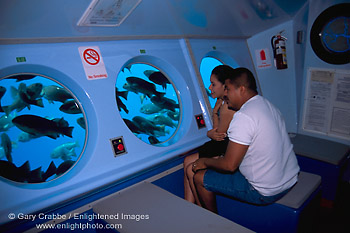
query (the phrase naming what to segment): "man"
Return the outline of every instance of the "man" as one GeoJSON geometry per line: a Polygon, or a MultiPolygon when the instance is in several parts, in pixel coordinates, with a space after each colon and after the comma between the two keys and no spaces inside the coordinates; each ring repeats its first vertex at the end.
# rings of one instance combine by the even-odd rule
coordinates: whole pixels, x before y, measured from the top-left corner
{"type": "Polygon", "coordinates": [[[270,102],[258,94],[255,80],[253,75],[247,68],[236,68],[231,78],[225,81],[225,98],[229,107],[236,112],[230,124],[228,131],[228,136],[230,140],[225,155],[218,158],[200,158],[193,163],[194,181],[196,189],[200,202],[198,204],[214,212],[217,212],[215,193],[221,193],[249,203],[261,205],[273,203],[287,193],[290,189],[297,181],[299,169],[296,157],[293,151],[293,147],[288,136],[283,118],[278,109],[273,106],[270,102]]]}

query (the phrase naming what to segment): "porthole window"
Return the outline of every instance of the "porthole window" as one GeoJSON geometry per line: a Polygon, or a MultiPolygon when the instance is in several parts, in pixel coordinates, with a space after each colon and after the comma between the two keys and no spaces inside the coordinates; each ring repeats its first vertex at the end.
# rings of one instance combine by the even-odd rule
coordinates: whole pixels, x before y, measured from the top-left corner
{"type": "Polygon", "coordinates": [[[140,63],[133,63],[125,66],[118,75],[115,89],[117,106],[123,120],[134,135],[144,142],[157,146],[169,145],[166,143],[173,137],[177,130],[179,125],[181,112],[180,102],[175,87],[166,74],[157,68],[148,64],[140,63]]]}
{"type": "Polygon", "coordinates": [[[204,59],[203,57],[200,67],[200,71],[202,79],[206,91],[207,97],[208,95],[209,102],[212,108],[214,108],[216,101],[216,99],[212,98],[211,93],[211,92],[209,89],[210,83],[211,85],[210,78],[212,70],[217,66],[222,65],[223,65],[223,63],[217,59],[212,57],[205,57],[204,59]]]}
{"type": "Polygon", "coordinates": [[[348,64],[350,61],[350,3],[343,3],[336,5],[332,6],[323,11],[316,19],[313,24],[310,33],[310,40],[312,48],[316,55],[321,59],[326,62],[330,64],[348,64]]]}
{"type": "Polygon", "coordinates": [[[17,74],[11,76],[3,77],[0,81],[0,135],[1,139],[0,154],[0,176],[8,180],[24,183],[39,183],[48,182],[61,176],[67,172],[74,166],[81,156],[86,140],[86,122],[82,108],[77,99],[67,88],[50,78],[41,76],[34,74],[17,74]]]}

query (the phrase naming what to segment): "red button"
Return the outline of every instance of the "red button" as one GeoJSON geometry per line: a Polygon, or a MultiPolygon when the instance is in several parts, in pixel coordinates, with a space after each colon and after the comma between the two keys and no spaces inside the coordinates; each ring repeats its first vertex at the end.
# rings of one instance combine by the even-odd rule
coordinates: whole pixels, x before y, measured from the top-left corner
{"type": "Polygon", "coordinates": [[[124,147],[123,144],[119,144],[117,147],[118,150],[121,151],[125,148],[124,147]]]}
{"type": "Polygon", "coordinates": [[[201,125],[204,125],[204,120],[203,119],[200,121],[201,125]]]}

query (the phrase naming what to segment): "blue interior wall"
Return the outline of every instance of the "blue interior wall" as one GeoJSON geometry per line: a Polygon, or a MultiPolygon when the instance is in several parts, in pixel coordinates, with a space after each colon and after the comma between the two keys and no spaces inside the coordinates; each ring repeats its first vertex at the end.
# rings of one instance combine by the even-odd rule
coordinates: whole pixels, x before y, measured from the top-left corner
{"type": "Polygon", "coordinates": [[[297,113],[297,118],[298,126],[301,119],[299,118],[302,105],[303,105],[302,100],[303,73],[306,54],[306,44],[308,33],[307,35],[308,15],[309,9],[310,7],[308,3],[296,14],[294,18],[293,29],[296,42],[294,45],[295,53],[295,69],[296,93],[297,109],[296,107],[297,113]],[[298,32],[302,34],[298,43],[298,32]]]}
{"type": "Polygon", "coordinates": [[[257,76],[259,80],[263,96],[273,103],[281,112],[285,120],[288,132],[297,132],[297,113],[296,90],[296,83],[295,79],[296,75],[295,50],[294,51],[295,38],[294,34],[293,21],[289,21],[260,33],[252,37],[247,40],[250,52],[253,59],[257,76]],[[271,44],[271,37],[282,31],[284,31],[282,35],[287,38],[286,44],[288,68],[287,69],[277,70],[273,63],[273,56],[271,44]],[[257,60],[255,58],[255,54],[256,50],[259,50],[268,48],[269,56],[271,59],[271,66],[266,68],[258,68],[257,60]]]}

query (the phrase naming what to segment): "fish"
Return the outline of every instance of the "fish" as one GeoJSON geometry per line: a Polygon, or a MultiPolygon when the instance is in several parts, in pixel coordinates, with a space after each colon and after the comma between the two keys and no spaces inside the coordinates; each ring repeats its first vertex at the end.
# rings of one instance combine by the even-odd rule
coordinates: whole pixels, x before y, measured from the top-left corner
{"type": "Polygon", "coordinates": [[[2,115],[0,118],[0,132],[3,132],[8,130],[12,127],[14,126],[12,122],[12,119],[18,114],[14,113],[9,114],[11,115],[2,115]]]}
{"type": "Polygon", "coordinates": [[[29,163],[27,160],[22,166],[18,167],[14,164],[11,162],[3,160],[0,160],[0,176],[1,176],[7,179],[18,182],[24,182],[28,180],[28,177],[30,177],[30,170],[29,163]]]}
{"type": "Polygon", "coordinates": [[[35,99],[42,97],[41,95],[43,87],[43,84],[39,83],[35,83],[33,84],[32,84],[26,87],[26,93],[29,98],[30,99],[34,100],[35,99]]]}
{"type": "Polygon", "coordinates": [[[49,166],[46,171],[42,174],[42,181],[45,181],[50,177],[56,174],[57,168],[52,160],[49,166]]]}
{"type": "Polygon", "coordinates": [[[43,102],[41,98],[37,99],[35,99],[39,97],[37,96],[40,96],[41,89],[40,88],[39,95],[36,93],[34,92],[39,90],[34,90],[34,87],[30,95],[28,95],[27,90],[26,84],[25,83],[21,83],[18,88],[18,93],[19,97],[23,102],[27,104],[28,108],[29,109],[30,109],[30,105],[35,105],[40,107],[44,107],[43,102]]]}
{"type": "Polygon", "coordinates": [[[5,158],[5,152],[3,147],[1,145],[0,147],[0,158],[1,160],[4,156],[5,158]]]}
{"type": "Polygon", "coordinates": [[[168,117],[169,116],[172,120],[177,121],[179,121],[180,117],[180,115],[179,111],[175,110],[177,111],[171,111],[167,109],[165,109],[161,112],[164,113],[166,113],[168,117]]]}
{"type": "Polygon", "coordinates": [[[156,72],[156,70],[145,70],[143,73],[148,79],[152,73],[156,72]]]}
{"type": "Polygon", "coordinates": [[[12,156],[11,152],[12,154],[12,143],[9,137],[6,133],[2,133],[1,136],[1,145],[4,151],[4,153],[6,157],[9,162],[13,162],[12,156]]]}
{"type": "Polygon", "coordinates": [[[147,103],[149,104],[145,104],[141,106],[140,111],[141,113],[149,115],[150,114],[152,114],[160,112],[163,109],[161,108],[156,105],[152,103],[147,103]]]}
{"type": "Polygon", "coordinates": [[[16,174],[17,176],[15,181],[22,182],[27,181],[28,177],[30,177],[30,165],[28,159],[26,162],[21,165],[21,166],[17,168],[17,174],[16,174]]]}
{"type": "Polygon", "coordinates": [[[20,74],[22,75],[17,75],[9,77],[7,78],[10,79],[16,79],[16,82],[19,82],[25,80],[29,80],[34,78],[38,75],[20,74]]]}
{"type": "Polygon", "coordinates": [[[62,127],[69,127],[69,125],[68,121],[64,120],[63,116],[62,118],[55,118],[51,120],[57,124],[57,126],[62,127]]]}
{"type": "Polygon", "coordinates": [[[74,99],[74,98],[65,88],[54,85],[49,85],[42,88],[43,97],[45,98],[50,102],[48,103],[52,103],[55,101],[61,102],[63,103],[67,101],[69,99],[74,99]]]}
{"type": "Polygon", "coordinates": [[[125,72],[125,69],[129,71],[129,73],[131,73],[131,69],[132,65],[128,65],[124,67],[123,66],[122,71],[125,72]]]}
{"type": "MultiPolygon", "coordinates": [[[[2,107],[3,111],[8,115],[14,110],[16,110],[18,112],[22,111],[26,106],[29,110],[30,109],[30,105],[36,105],[40,107],[43,107],[42,101],[32,101],[26,98],[24,91],[24,87],[23,85],[19,85],[20,90],[17,90],[15,87],[11,86],[11,93],[12,97],[14,100],[11,105],[5,106],[2,107]],[[28,102],[25,101],[27,100],[28,102]]],[[[24,85],[26,84],[22,83],[20,84],[24,84],[24,85]]]]}
{"type": "Polygon", "coordinates": [[[65,135],[72,138],[72,132],[74,127],[64,127],[59,125],[59,123],[58,123],[53,120],[51,120],[34,115],[28,115],[30,114],[26,115],[22,115],[15,117],[12,121],[13,124],[17,127],[23,131],[36,136],[46,136],[55,139],[61,135],[65,135]]]}
{"type": "Polygon", "coordinates": [[[145,119],[147,119],[153,122],[154,124],[159,125],[164,125],[168,126],[172,128],[176,128],[177,126],[172,120],[169,116],[165,116],[162,114],[154,114],[149,116],[145,119]]]}
{"type": "Polygon", "coordinates": [[[154,84],[147,81],[143,79],[135,77],[129,77],[125,79],[128,82],[123,85],[123,88],[129,91],[133,92],[137,94],[141,93],[145,95],[150,98],[154,95],[158,96],[160,97],[165,95],[165,93],[163,93],[156,91],[156,87],[154,84]]]}
{"type": "Polygon", "coordinates": [[[148,139],[151,145],[152,143],[152,145],[157,144],[161,142],[154,136],[149,136],[148,139]]]}
{"type": "Polygon", "coordinates": [[[30,172],[29,176],[27,180],[28,183],[38,183],[43,182],[43,173],[42,168],[41,166],[31,171],[30,172]]]}
{"type": "Polygon", "coordinates": [[[42,136],[38,136],[30,134],[26,132],[24,132],[22,131],[18,136],[17,140],[20,142],[27,142],[33,139],[41,137],[42,136]]]}
{"type": "Polygon", "coordinates": [[[76,121],[78,124],[79,125],[84,129],[86,129],[86,126],[84,117],[81,117],[76,120],[76,121]]]}
{"type": "Polygon", "coordinates": [[[31,171],[29,161],[24,162],[20,167],[18,167],[14,164],[11,162],[3,160],[0,160],[0,176],[13,181],[25,183],[25,182],[30,183],[38,183],[46,181],[47,179],[48,178],[56,173],[56,167],[52,161],[49,166],[49,167],[46,172],[42,171],[41,167],[31,171]]]}
{"type": "Polygon", "coordinates": [[[118,89],[119,88],[115,87],[115,92],[116,96],[118,96],[124,98],[126,101],[128,96],[129,91],[118,91],[118,89]]]}
{"type": "Polygon", "coordinates": [[[82,112],[78,104],[75,100],[68,100],[62,104],[59,108],[59,110],[65,113],[72,114],[78,114],[82,113],[82,112]]]}
{"type": "Polygon", "coordinates": [[[54,159],[60,158],[64,160],[69,160],[72,158],[70,157],[75,157],[77,156],[75,152],[75,147],[79,147],[79,145],[78,141],[74,142],[70,142],[62,144],[58,146],[51,152],[50,157],[54,159]]]}
{"type": "Polygon", "coordinates": [[[120,97],[123,97],[126,101],[127,99],[128,91],[123,91],[119,92],[117,88],[116,86],[115,90],[116,98],[117,105],[120,112],[122,108],[126,113],[129,113],[129,111],[126,106],[121,100],[120,97]]]}
{"type": "Polygon", "coordinates": [[[159,107],[163,109],[168,109],[174,112],[175,112],[175,108],[179,108],[179,104],[174,101],[174,100],[164,97],[153,96],[150,101],[159,107]]]}
{"type": "Polygon", "coordinates": [[[153,82],[162,86],[163,90],[166,89],[168,83],[169,85],[170,83],[167,77],[162,74],[161,72],[157,71],[158,72],[154,72],[147,78],[153,82]]]}
{"type": "Polygon", "coordinates": [[[7,89],[5,87],[1,86],[0,87],[0,112],[4,112],[3,108],[2,110],[1,100],[2,98],[5,94],[7,89]]]}
{"type": "Polygon", "coordinates": [[[116,98],[118,109],[119,111],[124,110],[126,114],[127,113],[128,115],[129,111],[130,110],[128,110],[126,105],[122,102],[120,98],[117,96],[116,98]]]}
{"type": "Polygon", "coordinates": [[[123,119],[125,123],[132,132],[138,134],[142,133],[142,130],[131,121],[128,119],[123,118],[123,119]]]}
{"type": "Polygon", "coordinates": [[[20,176],[18,173],[18,167],[16,166],[11,162],[4,160],[0,160],[0,176],[1,176],[7,179],[20,182],[22,181],[24,177],[20,177],[20,176]]]}
{"type": "Polygon", "coordinates": [[[71,160],[67,160],[63,162],[62,162],[58,167],[56,171],[56,175],[59,176],[66,172],[67,171],[72,167],[75,162],[76,161],[71,160]]]}
{"type": "Polygon", "coordinates": [[[158,126],[156,125],[152,122],[143,117],[139,116],[136,116],[132,118],[132,122],[140,129],[142,133],[149,135],[158,137],[159,136],[165,136],[165,132],[166,133],[164,129],[166,127],[162,126],[158,126]]]}

